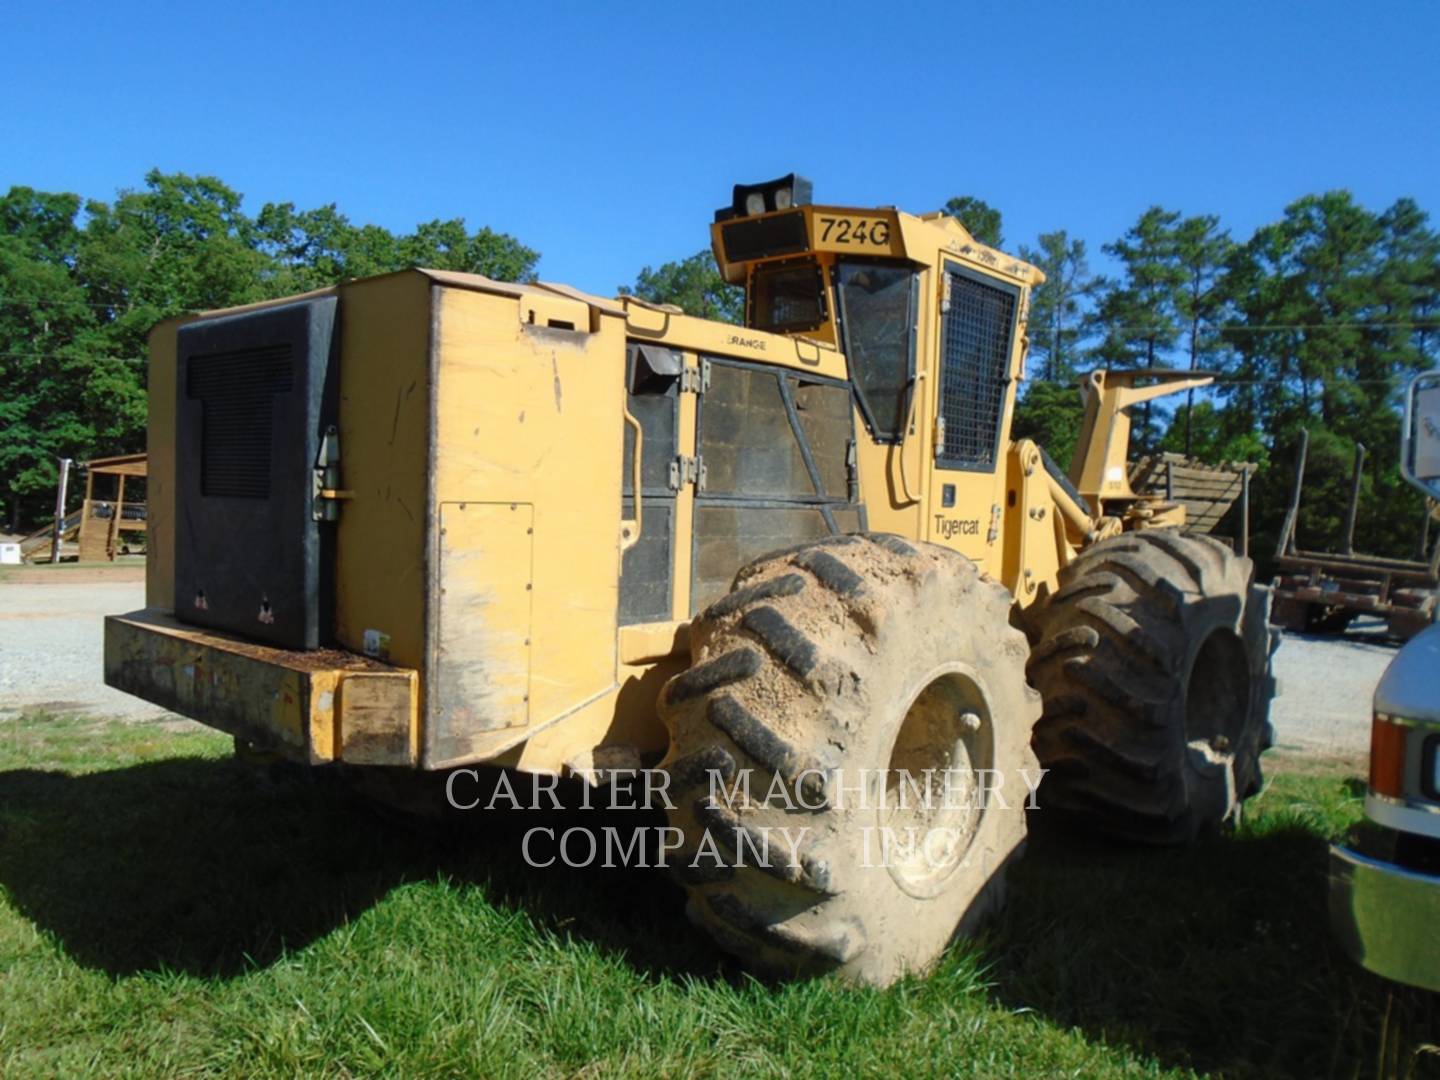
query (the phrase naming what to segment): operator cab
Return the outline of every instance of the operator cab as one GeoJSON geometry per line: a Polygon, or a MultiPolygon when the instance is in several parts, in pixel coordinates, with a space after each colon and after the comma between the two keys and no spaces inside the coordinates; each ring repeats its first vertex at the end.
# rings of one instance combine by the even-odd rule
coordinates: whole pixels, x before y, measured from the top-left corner
{"type": "Polygon", "coordinates": [[[813,338],[836,345],[847,357],[861,413],[876,442],[899,442],[915,382],[919,276],[927,264],[905,257],[898,217],[894,210],[858,210],[812,206],[810,181],[794,174],[759,185],[735,185],[732,205],[716,212],[716,253],[726,280],[745,286],[747,328],[813,338]]]}

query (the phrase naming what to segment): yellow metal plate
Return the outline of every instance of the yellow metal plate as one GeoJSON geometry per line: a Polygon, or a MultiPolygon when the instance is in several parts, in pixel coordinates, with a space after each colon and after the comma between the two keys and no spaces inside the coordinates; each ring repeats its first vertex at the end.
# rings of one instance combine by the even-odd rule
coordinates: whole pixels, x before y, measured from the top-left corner
{"type": "Polygon", "coordinates": [[[429,735],[433,755],[447,759],[465,755],[476,733],[526,725],[529,721],[531,641],[533,507],[524,503],[441,503],[438,618],[431,715],[434,730],[429,735]]]}

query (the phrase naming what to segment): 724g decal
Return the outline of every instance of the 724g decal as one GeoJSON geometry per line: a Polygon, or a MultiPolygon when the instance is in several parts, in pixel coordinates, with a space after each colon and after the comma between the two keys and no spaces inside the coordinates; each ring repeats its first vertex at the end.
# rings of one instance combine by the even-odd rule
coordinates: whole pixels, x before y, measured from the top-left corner
{"type": "Polygon", "coordinates": [[[817,219],[821,229],[820,242],[847,245],[888,247],[890,240],[890,221],[882,219],[821,216],[817,219]]]}

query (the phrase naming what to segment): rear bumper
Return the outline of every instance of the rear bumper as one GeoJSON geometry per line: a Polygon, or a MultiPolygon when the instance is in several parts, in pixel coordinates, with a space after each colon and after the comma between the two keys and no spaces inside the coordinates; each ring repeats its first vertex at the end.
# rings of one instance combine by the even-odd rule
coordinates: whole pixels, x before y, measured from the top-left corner
{"type": "Polygon", "coordinates": [[[336,761],[377,765],[414,765],[418,759],[418,679],[416,671],[394,667],[340,650],[290,651],[261,645],[180,623],[167,613],[149,609],[105,618],[104,673],[106,684],[297,761],[319,764],[336,761]]]}
{"type": "Polygon", "coordinates": [[[1440,908],[1440,877],[1414,872],[1384,860],[1367,856],[1341,845],[1330,846],[1329,902],[1332,930],[1347,953],[1363,967],[1388,979],[1434,991],[1440,991],[1440,908]]]}

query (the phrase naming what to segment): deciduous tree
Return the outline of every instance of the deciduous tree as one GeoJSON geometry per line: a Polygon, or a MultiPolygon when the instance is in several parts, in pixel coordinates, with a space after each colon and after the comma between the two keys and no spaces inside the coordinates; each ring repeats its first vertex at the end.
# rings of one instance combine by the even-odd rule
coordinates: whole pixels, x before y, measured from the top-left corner
{"type": "Polygon", "coordinates": [[[744,319],[744,294],[741,288],[727,284],[720,275],[714,256],[708,248],[684,259],[665,263],[656,268],[645,267],[639,272],[633,285],[619,287],[620,294],[632,294],[650,302],[674,304],[690,315],[737,324],[744,319]]]}

